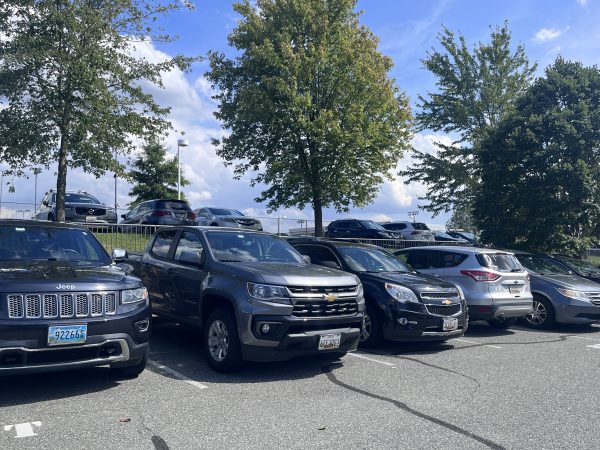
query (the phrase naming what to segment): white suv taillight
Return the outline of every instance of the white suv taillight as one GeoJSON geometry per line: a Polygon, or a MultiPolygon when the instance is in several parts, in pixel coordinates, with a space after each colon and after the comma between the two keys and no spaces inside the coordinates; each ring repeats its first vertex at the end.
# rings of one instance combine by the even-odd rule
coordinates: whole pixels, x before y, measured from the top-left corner
{"type": "Polygon", "coordinates": [[[489,281],[487,282],[495,281],[500,278],[500,276],[491,272],[478,270],[461,270],[461,274],[469,276],[476,281],[489,281]]]}

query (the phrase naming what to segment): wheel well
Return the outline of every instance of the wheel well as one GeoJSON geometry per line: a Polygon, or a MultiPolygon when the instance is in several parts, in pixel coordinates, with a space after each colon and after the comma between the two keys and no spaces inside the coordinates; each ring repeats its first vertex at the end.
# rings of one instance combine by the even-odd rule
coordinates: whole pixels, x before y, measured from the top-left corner
{"type": "Polygon", "coordinates": [[[532,296],[535,298],[540,298],[546,301],[552,309],[553,310],[554,310],[554,306],[551,301],[549,297],[547,295],[537,292],[532,292],[532,296]]]}
{"type": "Polygon", "coordinates": [[[200,313],[203,321],[217,308],[226,308],[230,310],[235,314],[235,310],[231,301],[223,297],[216,295],[213,294],[203,297],[200,313]]]}

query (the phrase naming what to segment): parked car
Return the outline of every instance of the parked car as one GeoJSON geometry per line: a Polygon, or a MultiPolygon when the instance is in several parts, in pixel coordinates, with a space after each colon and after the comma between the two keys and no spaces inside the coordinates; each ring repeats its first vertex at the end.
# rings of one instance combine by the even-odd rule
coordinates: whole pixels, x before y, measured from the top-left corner
{"type": "Polygon", "coordinates": [[[364,301],[360,280],[354,275],[332,269],[308,264],[297,251],[281,238],[268,233],[249,230],[244,231],[209,227],[170,227],[155,234],[140,261],[129,258],[148,289],[153,310],[159,316],[203,329],[202,343],[209,364],[215,371],[226,372],[238,369],[244,361],[263,361],[286,360],[297,356],[330,353],[337,355],[356,349],[360,336],[363,321],[364,301]]]}
{"type": "Polygon", "coordinates": [[[466,239],[469,243],[473,244],[478,243],[478,238],[472,233],[465,231],[447,230],[446,233],[451,236],[460,239],[466,239]]]}
{"type": "Polygon", "coordinates": [[[400,236],[396,233],[391,232],[387,230],[380,225],[370,220],[345,219],[341,220],[336,220],[330,223],[324,233],[326,237],[333,238],[385,239],[398,239],[400,236]]]}
{"type": "Polygon", "coordinates": [[[400,235],[400,237],[406,240],[417,240],[434,241],[434,236],[432,232],[425,223],[402,221],[397,222],[392,222],[381,224],[385,229],[400,235]]]}
{"type": "Polygon", "coordinates": [[[468,244],[469,242],[467,239],[454,237],[455,236],[451,236],[445,232],[439,231],[435,231],[434,233],[433,231],[434,239],[435,241],[446,242],[464,244],[468,244]]]}
{"type": "Polygon", "coordinates": [[[366,305],[365,320],[359,345],[368,348],[377,347],[383,340],[404,341],[445,341],[451,338],[462,336],[467,328],[468,318],[467,307],[461,292],[455,285],[435,277],[416,274],[403,264],[392,254],[376,246],[343,241],[333,241],[314,238],[292,238],[288,240],[301,254],[309,257],[312,263],[332,268],[340,269],[358,276],[363,286],[366,305]]]}
{"type": "Polygon", "coordinates": [[[259,231],[263,231],[263,226],[260,220],[245,216],[244,214],[239,211],[233,209],[209,207],[196,209],[195,212],[196,217],[196,224],[202,226],[217,226],[258,230],[259,231]]]}
{"type": "Polygon", "coordinates": [[[0,220],[0,374],[27,373],[107,365],[119,376],[135,376],[143,371],[146,364],[150,331],[150,311],[147,292],[140,280],[128,275],[126,271],[115,265],[102,246],[88,230],[76,225],[24,220],[0,220]]]}
{"type": "Polygon", "coordinates": [[[600,283],[600,268],[592,263],[579,259],[563,255],[552,255],[552,258],[557,261],[570,271],[576,275],[590,280],[595,282],[600,283]]]}
{"type": "Polygon", "coordinates": [[[533,311],[525,317],[526,324],[533,328],[546,329],[553,327],[557,323],[590,324],[600,322],[600,284],[576,275],[559,262],[545,256],[522,252],[515,252],[516,257],[531,275],[531,288],[533,295],[533,311]]]}
{"type": "MultiPolygon", "coordinates": [[[[102,203],[95,197],[83,191],[67,191],[65,194],[65,222],[72,222],[101,223],[117,223],[117,215],[115,209],[102,203]]],[[[56,204],[57,196],[55,191],[51,190],[44,195],[37,212],[33,217],[34,219],[54,221],[57,217],[56,210],[56,204]]]]}
{"type": "Polygon", "coordinates": [[[127,213],[122,215],[122,219],[121,224],[163,225],[195,225],[195,216],[187,202],[183,200],[171,199],[157,199],[142,202],[127,213]]]}
{"type": "Polygon", "coordinates": [[[469,319],[474,320],[485,320],[494,327],[504,328],[514,324],[515,318],[523,317],[532,311],[533,299],[530,289],[530,276],[515,257],[513,253],[492,249],[456,246],[429,246],[411,248],[394,252],[400,259],[419,273],[436,276],[459,286],[463,291],[469,310],[469,319]]]}

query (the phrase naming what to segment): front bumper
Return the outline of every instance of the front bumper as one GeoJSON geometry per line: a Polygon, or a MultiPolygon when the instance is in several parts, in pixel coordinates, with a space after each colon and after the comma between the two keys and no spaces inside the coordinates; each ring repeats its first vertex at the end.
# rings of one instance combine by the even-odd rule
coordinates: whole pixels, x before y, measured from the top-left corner
{"type": "Polygon", "coordinates": [[[561,323],[580,324],[588,324],[600,322],[600,305],[596,305],[588,302],[565,298],[565,301],[554,305],[555,308],[556,320],[561,323]]]}
{"type": "Polygon", "coordinates": [[[0,320],[0,374],[12,374],[33,373],[89,367],[110,364],[116,366],[128,366],[139,362],[147,353],[151,329],[150,310],[148,306],[135,312],[120,316],[78,319],[48,320],[0,320]],[[85,344],[80,344],[48,347],[47,343],[48,326],[84,324],[88,324],[88,334],[85,344]],[[145,320],[149,321],[148,327],[144,332],[138,329],[135,324],[145,320]]]}
{"type": "Polygon", "coordinates": [[[440,341],[462,336],[465,332],[468,326],[468,314],[463,303],[463,309],[459,314],[452,316],[439,316],[427,313],[405,309],[400,305],[396,305],[388,312],[383,329],[384,338],[387,340],[398,341],[440,341]],[[454,318],[458,320],[458,330],[450,331],[443,331],[443,323],[445,319],[454,318]],[[407,322],[403,325],[398,321],[404,318],[407,322]]]}
{"type": "Polygon", "coordinates": [[[242,350],[244,361],[282,361],[301,356],[331,353],[343,353],[357,349],[363,321],[362,313],[353,316],[329,318],[315,318],[307,319],[290,316],[254,316],[252,322],[252,329],[253,339],[248,343],[242,342],[242,350]],[[318,350],[320,336],[330,334],[340,334],[340,347],[329,350],[318,350]],[[268,322],[270,330],[268,334],[260,334],[260,326],[268,322]]]}

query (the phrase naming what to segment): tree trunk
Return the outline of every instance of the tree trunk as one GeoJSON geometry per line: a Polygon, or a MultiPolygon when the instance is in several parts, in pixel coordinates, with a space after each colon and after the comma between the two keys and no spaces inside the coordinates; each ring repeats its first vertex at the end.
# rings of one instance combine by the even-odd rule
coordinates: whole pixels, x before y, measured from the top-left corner
{"type": "Polygon", "coordinates": [[[55,220],[58,222],[65,222],[65,197],[67,173],[68,166],[67,165],[67,153],[68,147],[66,136],[65,138],[64,133],[61,137],[58,162],[58,168],[56,192],[56,209],[55,213],[56,215],[55,220]]]}
{"type": "Polygon", "coordinates": [[[323,237],[323,227],[322,206],[322,202],[320,197],[315,197],[313,201],[313,205],[315,225],[315,237],[323,237]]]}

